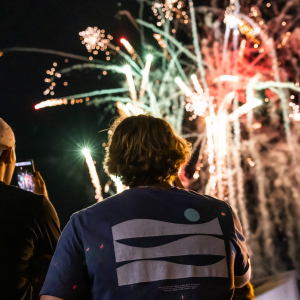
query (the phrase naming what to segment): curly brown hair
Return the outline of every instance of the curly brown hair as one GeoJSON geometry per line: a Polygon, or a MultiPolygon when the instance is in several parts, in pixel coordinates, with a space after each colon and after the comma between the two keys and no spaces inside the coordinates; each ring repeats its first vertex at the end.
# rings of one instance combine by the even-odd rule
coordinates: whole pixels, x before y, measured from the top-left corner
{"type": "Polygon", "coordinates": [[[153,117],[149,115],[139,115],[125,118],[125,119],[120,118],[115,121],[111,127],[112,133],[109,138],[110,144],[105,156],[104,165],[105,170],[108,174],[120,177],[124,185],[131,187],[149,185],[170,180],[177,174],[181,164],[185,163],[189,158],[191,150],[191,144],[184,139],[178,136],[169,123],[162,119],[153,117]]]}

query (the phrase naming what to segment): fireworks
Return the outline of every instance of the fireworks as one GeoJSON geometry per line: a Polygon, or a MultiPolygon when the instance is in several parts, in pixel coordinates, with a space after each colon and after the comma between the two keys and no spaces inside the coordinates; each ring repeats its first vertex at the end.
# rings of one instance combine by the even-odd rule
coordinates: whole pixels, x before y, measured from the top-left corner
{"type": "Polygon", "coordinates": [[[101,187],[100,182],[95,166],[94,162],[90,153],[89,149],[86,148],[82,150],[83,155],[84,154],[89,171],[92,183],[95,189],[95,200],[96,198],[98,202],[102,201],[103,199],[101,191],[101,187]]]}
{"type": "Polygon", "coordinates": [[[152,10],[154,14],[158,19],[157,26],[161,26],[165,23],[165,19],[167,19],[171,21],[175,18],[179,19],[186,24],[188,21],[188,17],[185,11],[182,11],[182,8],[186,7],[184,1],[176,0],[165,0],[165,2],[163,3],[155,2],[153,6],[152,5],[152,10]]]}
{"type": "Polygon", "coordinates": [[[194,93],[189,97],[187,98],[187,102],[185,107],[186,109],[186,111],[193,112],[193,118],[196,118],[196,116],[204,116],[206,113],[208,106],[207,100],[204,99],[206,98],[198,95],[199,94],[194,93]]]}
{"type": "Polygon", "coordinates": [[[237,82],[239,80],[237,76],[227,75],[223,75],[221,76],[214,81],[222,81],[220,82],[224,81],[237,82]]]}
{"type": "Polygon", "coordinates": [[[111,35],[108,35],[106,39],[105,36],[105,30],[101,30],[96,27],[88,27],[85,31],[79,32],[79,34],[82,40],[82,44],[84,44],[89,52],[91,52],[96,49],[97,50],[105,51],[107,48],[107,46],[113,38],[111,35]]]}
{"type": "Polygon", "coordinates": [[[245,104],[241,106],[228,116],[228,120],[231,121],[233,121],[241,115],[245,114],[253,109],[258,106],[262,104],[262,100],[258,99],[254,99],[250,101],[249,101],[245,104]]]}
{"type": "Polygon", "coordinates": [[[124,46],[128,52],[129,52],[132,57],[132,58],[134,61],[137,57],[137,55],[134,49],[131,45],[125,38],[121,38],[120,41],[124,46]]]}
{"type": "Polygon", "coordinates": [[[260,32],[261,31],[259,27],[257,25],[257,27],[253,29],[246,21],[236,17],[232,11],[231,7],[227,7],[224,17],[224,23],[228,25],[232,29],[236,27],[237,26],[239,27],[239,31],[244,35],[252,42],[258,45],[260,44],[260,42],[256,37],[260,32]]]}
{"type": "Polygon", "coordinates": [[[194,87],[197,93],[201,96],[203,95],[203,90],[199,83],[199,82],[196,75],[194,73],[192,76],[191,74],[191,78],[194,85],[194,87]]]}
{"type": "Polygon", "coordinates": [[[181,78],[177,77],[176,76],[175,81],[178,85],[180,88],[184,93],[187,97],[191,97],[193,93],[192,92],[188,86],[183,82],[181,78]]]}
{"type": "Polygon", "coordinates": [[[224,16],[224,23],[229,25],[231,29],[235,27],[241,23],[241,20],[235,16],[233,14],[229,8],[227,8],[224,16]]]}
{"type": "Polygon", "coordinates": [[[148,54],[146,58],[146,62],[145,67],[143,72],[143,76],[140,89],[140,93],[139,97],[142,98],[144,96],[146,87],[148,81],[149,73],[151,65],[151,64],[153,57],[151,54],[148,54]]]}
{"type": "Polygon", "coordinates": [[[66,99],[48,99],[50,100],[43,101],[38,104],[36,104],[34,108],[37,110],[45,107],[49,107],[61,105],[65,104],[64,105],[68,104],[68,100],[66,99]]]}
{"type": "Polygon", "coordinates": [[[115,175],[110,175],[110,176],[114,183],[116,187],[117,193],[121,193],[122,192],[126,189],[128,188],[126,187],[125,187],[119,177],[113,176],[115,175]]]}
{"type": "Polygon", "coordinates": [[[246,41],[247,40],[243,39],[240,44],[239,55],[239,62],[242,63],[244,55],[244,51],[246,46],[246,41]]]}
{"type": "Polygon", "coordinates": [[[207,134],[208,158],[209,167],[210,183],[210,190],[211,188],[210,194],[213,196],[215,196],[216,184],[217,184],[216,180],[215,171],[216,170],[214,162],[215,157],[214,150],[213,133],[211,117],[209,116],[208,115],[205,119],[206,125],[207,134]]]}
{"type": "Polygon", "coordinates": [[[137,95],[133,78],[130,66],[129,65],[125,65],[124,68],[124,73],[125,73],[127,78],[127,82],[129,87],[130,92],[130,96],[135,106],[137,98],[137,95]]]}
{"type": "Polygon", "coordinates": [[[129,110],[131,113],[131,114],[136,116],[137,115],[143,114],[145,113],[144,110],[135,106],[130,103],[127,103],[126,106],[129,110]]]}
{"type": "Polygon", "coordinates": [[[200,85],[195,76],[196,75],[192,75],[192,78],[196,91],[199,91],[199,93],[193,93],[187,85],[178,77],[175,78],[175,81],[183,92],[187,98],[186,100],[187,102],[185,107],[188,112],[193,112],[193,114],[192,118],[196,118],[196,116],[204,116],[207,110],[208,106],[208,96],[205,92],[203,95],[203,90],[200,85]]]}

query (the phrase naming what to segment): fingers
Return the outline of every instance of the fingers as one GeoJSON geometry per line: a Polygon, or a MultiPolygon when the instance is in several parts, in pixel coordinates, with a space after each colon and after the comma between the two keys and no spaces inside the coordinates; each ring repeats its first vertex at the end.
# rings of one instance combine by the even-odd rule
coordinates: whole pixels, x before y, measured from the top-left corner
{"type": "Polygon", "coordinates": [[[38,171],[36,171],[34,176],[33,179],[35,187],[34,188],[34,193],[39,194],[41,194],[48,198],[48,195],[45,183],[42,177],[38,171]]]}
{"type": "Polygon", "coordinates": [[[44,183],[44,181],[41,175],[40,176],[40,172],[36,171],[35,174],[36,179],[42,183],[44,183]]]}

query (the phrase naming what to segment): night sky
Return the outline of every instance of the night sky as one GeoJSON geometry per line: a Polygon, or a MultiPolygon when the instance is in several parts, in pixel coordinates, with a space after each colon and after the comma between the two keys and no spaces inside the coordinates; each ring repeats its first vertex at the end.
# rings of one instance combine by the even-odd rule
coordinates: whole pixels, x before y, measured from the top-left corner
{"type": "MultiPolygon", "coordinates": [[[[95,203],[94,192],[84,158],[79,150],[83,147],[89,146],[103,185],[106,180],[101,164],[104,154],[102,143],[107,142],[107,132],[97,133],[107,128],[114,115],[102,108],[80,104],[34,110],[34,105],[50,97],[42,94],[49,85],[43,81],[46,77],[46,71],[52,67],[54,61],[58,63],[57,70],[81,62],[69,59],[68,63],[64,63],[64,57],[44,54],[24,52],[9,52],[0,57],[0,100],[1,106],[0,115],[14,130],[16,137],[16,144],[17,160],[33,159],[36,170],[40,171],[46,183],[50,199],[57,211],[63,228],[72,213],[95,203]]],[[[103,29],[114,36],[114,44],[118,44],[118,39],[123,36],[128,37],[127,31],[134,31],[127,19],[118,20],[115,16],[118,10],[128,6],[129,0],[121,3],[115,0],[106,1],[84,0],[77,1],[45,0],[16,1],[11,0],[1,3],[0,22],[1,37],[0,42],[0,49],[15,47],[31,47],[58,50],[88,57],[89,55],[84,45],[81,44],[78,33],[84,30],[89,26],[103,29]]],[[[85,70],[73,73],[69,76],[63,77],[57,84],[54,97],[61,97],[105,88],[118,87],[117,79],[109,74],[104,78],[98,72],[85,70]],[[68,87],[62,86],[64,81],[68,81],[68,87]]],[[[134,13],[137,9],[131,0],[130,8],[134,13]]],[[[105,55],[101,52],[96,58],[105,60],[105,55]]]]}

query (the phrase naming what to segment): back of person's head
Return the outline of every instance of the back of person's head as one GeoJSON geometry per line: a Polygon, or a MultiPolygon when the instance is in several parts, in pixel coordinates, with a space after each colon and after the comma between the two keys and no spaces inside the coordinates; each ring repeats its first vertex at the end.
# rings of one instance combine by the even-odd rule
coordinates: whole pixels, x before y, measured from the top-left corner
{"type": "Polygon", "coordinates": [[[15,154],[14,150],[15,144],[15,136],[10,126],[1,118],[0,119],[0,181],[4,181],[5,183],[10,184],[10,183],[15,165],[14,166],[15,160],[15,154]]]}
{"type": "Polygon", "coordinates": [[[3,155],[3,152],[9,149],[9,148],[13,148],[15,145],[15,137],[13,132],[10,126],[1,118],[0,119],[0,159],[3,155]]]}
{"type": "Polygon", "coordinates": [[[104,167],[107,173],[119,177],[125,185],[132,187],[149,185],[170,180],[177,174],[181,164],[186,163],[189,158],[191,147],[190,143],[178,136],[169,123],[162,119],[153,117],[149,115],[139,115],[116,120],[111,127],[112,133],[109,139],[110,145],[107,151],[104,163],[104,167]]]}

